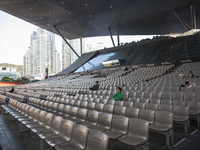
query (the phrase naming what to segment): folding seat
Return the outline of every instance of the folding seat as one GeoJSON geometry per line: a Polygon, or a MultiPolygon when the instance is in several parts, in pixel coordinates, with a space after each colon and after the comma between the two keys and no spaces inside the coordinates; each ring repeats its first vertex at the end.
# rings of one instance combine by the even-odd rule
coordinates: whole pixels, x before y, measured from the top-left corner
{"type": "Polygon", "coordinates": [[[95,104],[97,104],[93,102],[89,102],[87,108],[89,110],[94,110],[95,108],[95,104]]]}
{"type": "Polygon", "coordinates": [[[86,101],[82,101],[80,105],[81,108],[87,108],[88,102],[86,101]]]}
{"type": "Polygon", "coordinates": [[[183,124],[184,126],[184,131],[185,129],[184,133],[185,131],[185,136],[188,136],[190,133],[190,128],[189,113],[189,108],[184,106],[174,106],[173,109],[173,113],[174,115],[173,119],[174,123],[176,123],[183,124]]]}
{"type": "Polygon", "coordinates": [[[69,112],[69,116],[68,117],[64,117],[64,119],[68,119],[71,120],[76,119],[78,111],[78,107],[74,107],[72,106],[69,112]]]}
{"type": "Polygon", "coordinates": [[[68,105],[73,106],[74,106],[75,100],[70,100],[68,104],[68,105]]]}
{"type": "Polygon", "coordinates": [[[103,113],[104,112],[108,113],[113,114],[114,109],[114,105],[106,104],[105,104],[103,109],[103,113]]]}
{"type": "Polygon", "coordinates": [[[114,106],[123,106],[124,101],[116,101],[114,104],[114,106]]]}
{"type": "Polygon", "coordinates": [[[75,107],[80,107],[80,105],[81,101],[77,100],[76,100],[74,104],[75,107]]]}
{"type": "Polygon", "coordinates": [[[63,118],[68,118],[70,110],[72,106],[68,105],[65,105],[63,111],[63,118]]]}
{"type": "Polygon", "coordinates": [[[143,98],[146,99],[151,99],[152,97],[152,93],[150,92],[144,92],[143,98]]]}
{"type": "Polygon", "coordinates": [[[106,104],[107,102],[107,100],[106,99],[102,99],[98,102],[101,103],[106,104]]]}
{"type": "Polygon", "coordinates": [[[135,98],[143,98],[144,94],[144,92],[136,92],[136,94],[135,98]]]}
{"type": "Polygon", "coordinates": [[[128,134],[121,136],[123,137],[118,138],[119,141],[125,144],[132,146],[137,149],[149,149],[148,143],[149,135],[149,124],[148,122],[141,119],[131,118],[133,119],[130,119],[129,125],[128,134]]]}
{"type": "Polygon", "coordinates": [[[96,126],[92,126],[90,129],[98,130],[99,131],[103,131],[107,130],[111,128],[112,116],[113,118],[112,114],[106,113],[101,112],[99,115],[98,124],[96,126]]]}
{"type": "Polygon", "coordinates": [[[72,150],[75,149],[73,150],[77,149],[81,150],[85,149],[87,140],[87,138],[89,130],[88,128],[82,125],[76,124],[78,125],[74,125],[72,133],[72,137],[70,142],[66,142],[60,145],[56,146],[56,150],[63,150],[70,149],[72,150]]]}
{"type": "Polygon", "coordinates": [[[200,94],[199,93],[197,94],[196,92],[195,96],[196,102],[200,102],[200,94]]]}
{"type": "Polygon", "coordinates": [[[18,118],[18,121],[23,121],[32,120],[33,118],[34,112],[36,108],[34,107],[30,107],[27,113],[28,113],[25,117],[21,118],[18,118]]]}
{"type": "Polygon", "coordinates": [[[89,97],[87,101],[89,102],[93,102],[93,98],[91,98],[89,97]]]}
{"type": "Polygon", "coordinates": [[[93,102],[95,103],[99,103],[100,101],[100,99],[94,99],[93,102]]]}
{"type": "Polygon", "coordinates": [[[163,111],[172,112],[172,106],[171,105],[161,104],[158,106],[158,111],[163,111]]]}
{"type": "Polygon", "coordinates": [[[69,120],[63,120],[61,125],[60,134],[56,136],[49,137],[45,139],[48,144],[53,147],[54,147],[63,143],[68,142],[70,141],[72,137],[72,133],[74,124],[75,123],[69,120]]]}
{"type": "Polygon", "coordinates": [[[145,120],[149,122],[149,124],[153,124],[155,119],[155,111],[153,110],[145,109],[141,109],[139,113],[139,119],[141,119],[145,120]]]}
{"type": "Polygon", "coordinates": [[[69,119],[75,123],[78,123],[85,122],[87,118],[87,114],[88,110],[84,108],[79,108],[77,113],[77,117],[75,118],[71,118],[69,119]]]}
{"type": "Polygon", "coordinates": [[[182,94],[178,92],[174,92],[172,95],[173,102],[175,100],[183,101],[183,94],[182,94]]]}
{"type": "Polygon", "coordinates": [[[58,116],[54,116],[52,122],[51,128],[49,129],[44,129],[43,131],[39,131],[37,134],[40,138],[41,149],[44,149],[44,139],[48,138],[49,137],[59,135],[61,126],[63,120],[62,118],[58,116]]]}
{"type": "MultiPolygon", "coordinates": [[[[26,125],[31,124],[37,124],[39,119],[38,116],[40,112],[40,110],[36,108],[35,109],[33,113],[32,118],[33,119],[28,120],[30,119],[26,120],[28,119],[20,120],[22,124],[26,125]]],[[[41,114],[40,117],[41,119],[44,115],[45,117],[46,112],[45,111],[41,111],[42,116],[41,114]]]]}
{"type": "Polygon", "coordinates": [[[132,107],[133,106],[133,102],[129,101],[124,101],[123,106],[128,107],[132,107]]]}
{"type": "Polygon", "coordinates": [[[100,113],[94,110],[90,110],[88,113],[86,122],[80,123],[83,125],[88,126],[86,127],[91,127],[95,125],[97,125],[99,114],[100,113]]]}
{"type": "Polygon", "coordinates": [[[129,118],[138,118],[139,114],[139,109],[134,107],[128,107],[126,110],[125,116],[129,118]]]}
{"type": "Polygon", "coordinates": [[[54,102],[49,102],[47,106],[47,111],[50,112],[52,111],[53,103],[54,102]]]}
{"type": "Polygon", "coordinates": [[[114,106],[114,115],[120,115],[125,116],[126,108],[125,106],[114,106]]]}
{"type": "Polygon", "coordinates": [[[107,103],[108,104],[114,105],[115,104],[115,100],[108,100],[107,103]]]}
{"type": "Polygon", "coordinates": [[[41,100],[40,103],[40,107],[38,108],[43,109],[44,107],[45,100],[41,100]]]}
{"type": "Polygon", "coordinates": [[[57,108],[57,115],[59,116],[63,116],[63,110],[65,105],[63,104],[59,104],[57,108]]]}
{"type": "Polygon", "coordinates": [[[160,104],[161,100],[159,99],[151,99],[150,102],[152,104],[160,104]]]}
{"type": "Polygon", "coordinates": [[[141,109],[145,109],[145,103],[135,102],[134,105],[134,107],[141,109]]]}
{"type": "Polygon", "coordinates": [[[142,103],[147,103],[145,104],[149,103],[149,99],[139,99],[139,102],[142,103]]]}
{"type": "Polygon", "coordinates": [[[129,121],[129,118],[128,118],[124,116],[122,116],[114,115],[113,117],[111,129],[105,131],[104,133],[108,135],[111,139],[116,139],[123,135],[127,134],[129,121]]]}
{"type": "Polygon", "coordinates": [[[195,95],[190,93],[184,93],[183,97],[184,99],[185,104],[186,103],[195,102],[195,95]]]}
{"type": "Polygon", "coordinates": [[[40,117],[42,115],[41,119],[43,120],[39,120],[38,124],[31,124],[27,125],[27,124],[25,125],[33,131],[33,132],[37,133],[44,130],[48,129],[48,131],[51,127],[52,122],[53,118],[53,114],[51,113],[46,113],[44,117],[43,114],[39,113],[38,117],[40,117]]]}
{"type": "Polygon", "coordinates": [[[154,91],[152,94],[152,99],[161,99],[161,92],[154,91]]]}
{"type": "Polygon", "coordinates": [[[59,102],[59,103],[63,104],[67,104],[69,103],[65,103],[65,98],[61,98],[59,102]]]}
{"type": "Polygon", "coordinates": [[[88,97],[83,97],[82,101],[83,100],[84,101],[88,101],[88,97]]]}
{"type": "Polygon", "coordinates": [[[174,146],[174,140],[173,123],[173,113],[168,112],[164,111],[156,111],[155,118],[155,123],[151,125],[150,126],[150,130],[151,132],[155,132],[160,134],[164,134],[166,137],[166,148],[169,149],[169,148],[174,146]]]}
{"type": "Polygon", "coordinates": [[[158,104],[148,103],[146,105],[146,109],[152,110],[156,111],[158,108],[158,104]]]}

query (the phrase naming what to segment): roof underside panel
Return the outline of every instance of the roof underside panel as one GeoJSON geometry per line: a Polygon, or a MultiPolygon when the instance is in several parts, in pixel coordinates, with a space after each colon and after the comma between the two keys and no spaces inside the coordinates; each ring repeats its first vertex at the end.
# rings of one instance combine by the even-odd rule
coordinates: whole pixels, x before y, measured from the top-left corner
{"type": "MultiPolygon", "coordinates": [[[[176,10],[189,26],[191,26],[190,4],[195,6],[196,18],[200,17],[200,0],[0,0],[0,9],[8,13],[53,32],[56,32],[52,25],[55,25],[66,38],[71,39],[82,37],[104,36],[108,35],[108,28],[111,27],[114,35],[116,34],[116,26],[120,27],[119,28],[120,35],[146,35],[165,34],[172,33],[185,32],[186,30],[173,13],[172,10],[176,10]]],[[[197,20],[197,27],[200,28],[200,20],[197,20]]]]}

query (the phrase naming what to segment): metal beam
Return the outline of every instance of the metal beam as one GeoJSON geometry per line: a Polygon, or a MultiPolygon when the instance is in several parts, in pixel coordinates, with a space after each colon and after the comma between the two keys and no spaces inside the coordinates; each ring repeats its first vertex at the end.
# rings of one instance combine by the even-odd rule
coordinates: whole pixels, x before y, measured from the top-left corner
{"type": "Polygon", "coordinates": [[[111,37],[111,41],[112,41],[114,48],[115,46],[115,45],[112,34],[111,29],[111,27],[108,28],[108,29],[110,37],[111,37]]]}
{"type": "Polygon", "coordinates": [[[174,9],[173,12],[177,18],[187,30],[191,30],[191,29],[188,25],[182,18],[174,9]]]}
{"type": "Polygon", "coordinates": [[[53,25],[54,28],[57,32],[62,38],[71,49],[77,56],[79,59],[80,57],[78,54],[69,43],[65,38],[56,27],[57,26],[53,25]]]}
{"type": "Polygon", "coordinates": [[[119,31],[119,27],[117,26],[116,25],[117,37],[118,46],[120,46],[120,40],[119,31]]]}
{"type": "Polygon", "coordinates": [[[195,9],[194,5],[192,5],[190,6],[191,16],[192,28],[195,29],[197,28],[196,23],[196,18],[195,9]]]}
{"type": "Polygon", "coordinates": [[[82,39],[82,37],[80,37],[80,53],[82,57],[83,52],[82,39]]]}

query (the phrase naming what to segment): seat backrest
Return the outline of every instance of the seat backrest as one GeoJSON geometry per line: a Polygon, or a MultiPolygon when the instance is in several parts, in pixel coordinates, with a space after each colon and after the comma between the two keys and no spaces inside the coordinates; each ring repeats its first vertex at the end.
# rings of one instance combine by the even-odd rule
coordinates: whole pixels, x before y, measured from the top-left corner
{"type": "Polygon", "coordinates": [[[81,149],[85,149],[87,140],[87,138],[89,130],[86,126],[77,124],[75,126],[74,124],[72,135],[72,139],[71,143],[74,145],[75,145],[76,148],[81,149]]]}
{"type": "Polygon", "coordinates": [[[139,111],[140,109],[133,107],[128,107],[126,110],[125,116],[129,118],[138,118],[139,114],[139,111]]]}
{"type": "Polygon", "coordinates": [[[146,109],[155,110],[155,112],[158,108],[158,104],[155,104],[150,103],[146,104],[146,109]]]}
{"type": "Polygon", "coordinates": [[[152,104],[160,104],[160,101],[162,100],[158,99],[151,99],[150,102],[152,104]]]}
{"type": "Polygon", "coordinates": [[[80,105],[81,108],[87,108],[88,102],[86,101],[82,101],[80,105]]]}
{"type": "Polygon", "coordinates": [[[174,100],[173,102],[173,106],[185,106],[185,102],[178,100],[174,100]]]}
{"type": "Polygon", "coordinates": [[[108,100],[107,103],[108,104],[114,105],[115,104],[115,100],[108,100]]]}
{"type": "MultiPolygon", "coordinates": [[[[33,113],[33,118],[39,121],[39,116],[38,118],[40,111],[40,109],[35,109],[33,113]]],[[[45,111],[42,111],[44,112],[40,115],[44,114],[45,117],[45,111]]]]}
{"type": "Polygon", "coordinates": [[[134,105],[134,107],[141,109],[145,109],[145,103],[135,102],[134,105]]]}
{"type": "Polygon", "coordinates": [[[111,130],[114,131],[119,131],[124,134],[126,134],[128,130],[129,118],[122,116],[114,115],[113,118],[111,130]]]}
{"type": "Polygon", "coordinates": [[[166,126],[171,127],[172,129],[173,125],[173,113],[164,111],[156,111],[155,118],[155,124],[166,126]]]}
{"type": "Polygon", "coordinates": [[[179,118],[180,117],[185,120],[189,119],[189,108],[185,106],[174,106],[173,109],[174,118],[179,118]]]}
{"type": "Polygon", "coordinates": [[[68,104],[72,106],[74,106],[75,100],[70,100],[68,104]]]}
{"type": "Polygon", "coordinates": [[[158,107],[158,111],[163,111],[172,112],[172,106],[164,104],[160,104],[158,107]]]}
{"type": "Polygon", "coordinates": [[[61,126],[63,119],[62,118],[58,116],[54,116],[52,121],[52,125],[51,129],[55,134],[59,134],[60,132],[61,126]]]}
{"type": "Polygon", "coordinates": [[[153,110],[145,109],[141,109],[139,115],[139,119],[141,119],[145,120],[149,122],[149,124],[153,124],[155,119],[155,111],[153,110]]]}
{"type": "Polygon", "coordinates": [[[69,105],[65,105],[63,110],[63,114],[69,114],[70,110],[72,106],[69,105]]]}
{"type": "Polygon", "coordinates": [[[62,113],[65,105],[63,104],[59,104],[58,106],[58,110],[57,108],[58,112],[61,112],[62,113]]]}
{"type": "Polygon", "coordinates": [[[124,101],[123,106],[128,107],[132,107],[133,106],[133,102],[129,101],[124,101]]]}
{"type": "Polygon", "coordinates": [[[106,104],[107,102],[107,100],[106,99],[102,99],[98,102],[101,103],[106,104]]]}
{"type": "Polygon", "coordinates": [[[53,104],[53,102],[49,102],[47,107],[50,109],[52,108],[53,104]]]}
{"type": "Polygon", "coordinates": [[[52,109],[56,111],[58,107],[58,103],[53,103],[52,109]]]}
{"type": "Polygon", "coordinates": [[[77,116],[78,108],[79,107],[74,107],[72,106],[69,112],[69,115],[72,117],[76,117],[77,116]]]}
{"type": "Polygon", "coordinates": [[[172,105],[172,100],[161,100],[161,104],[170,105],[172,105]]]}
{"type": "Polygon", "coordinates": [[[178,100],[183,101],[183,94],[181,94],[178,92],[174,92],[172,95],[172,99],[174,100],[178,100]]]}
{"type": "Polygon", "coordinates": [[[126,107],[124,106],[118,106],[118,105],[114,107],[114,115],[120,115],[124,116],[126,111],[126,107]]]}
{"type": "Polygon", "coordinates": [[[113,104],[116,106],[123,106],[124,101],[117,101],[113,104]]]}
{"type": "Polygon", "coordinates": [[[97,124],[99,115],[99,112],[94,110],[91,110],[88,112],[87,121],[88,122],[92,123],[97,124]]]}
{"type": "Polygon", "coordinates": [[[111,127],[112,119],[113,115],[108,113],[104,113],[102,111],[99,115],[98,124],[98,126],[101,126],[109,128],[111,127]]]}
{"type": "Polygon", "coordinates": [[[94,110],[95,106],[96,103],[92,102],[89,102],[87,108],[89,110],[94,110]]]}
{"type": "Polygon", "coordinates": [[[195,102],[195,95],[190,93],[184,93],[183,97],[185,102],[195,102]]]}
{"type": "Polygon", "coordinates": [[[104,106],[105,105],[101,103],[97,103],[95,106],[95,110],[101,112],[103,111],[104,106]]]}
{"type": "Polygon", "coordinates": [[[147,142],[149,138],[149,122],[144,120],[135,118],[131,118],[129,124],[129,128],[128,135],[133,136],[137,136],[141,138],[147,142]]]}
{"type": "Polygon", "coordinates": [[[90,130],[89,133],[87,141],[87,146],[86,150],[108,150],[109,137],[105,134],[102,132],[94,130],[90,130]]]}
{"type": "Polygon", "coordinates": [[[81,101],[77,100],[76,100],[74,104],[74,106],[79,107],[80,107],[80,105],[81,101]]]}
{"type": "Polygon", "coordinates": [[[103,112],[104,112],[108,113],[113,114],[114,106],[115,105],[105,104],[104,107],[103,112]]]}
{"type": "Polygon", "coordinates": [[[86,120],[87,116],[87,114],[88,110],[84,108],[79,108],[78,110],[77,117],[79,120],[84,121],[86,120]]]}
{"type": "Polygon", "coordinates": [[[73,122],[69,120],[63,120],[62,123],[60,133],[61,133],[60,136],[67,141],[70,141],[72,136],[73,126],[75,125],[74,122],[73,122]]]}
{"type": "Polygon", "coordinates": [[[50,129],[52,124],[53,116],[53,114],[51,113],[46,113],[45,118],[43,121],[43,123],[47,129],[50,129]]]}

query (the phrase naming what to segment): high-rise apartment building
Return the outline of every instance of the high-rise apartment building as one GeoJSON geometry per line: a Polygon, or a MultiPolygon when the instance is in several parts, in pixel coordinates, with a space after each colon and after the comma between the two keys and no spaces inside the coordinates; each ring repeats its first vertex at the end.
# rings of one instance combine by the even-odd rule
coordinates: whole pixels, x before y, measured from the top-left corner
{"type": "Polygon", "coordinates": [[[24,75],[39,75],[45,73],[45,68],[48,68],[49,75],[58,73],[60,70],[56,67],[57,63],[56,65],[59,56],[56,56],[55,43],[55,34],[40,28],[39,29],[38,27],[37,32],[33,32],[32,36],[31,34],[30,48],[29,52],[27,51],[24,57],[24,75]]]}

